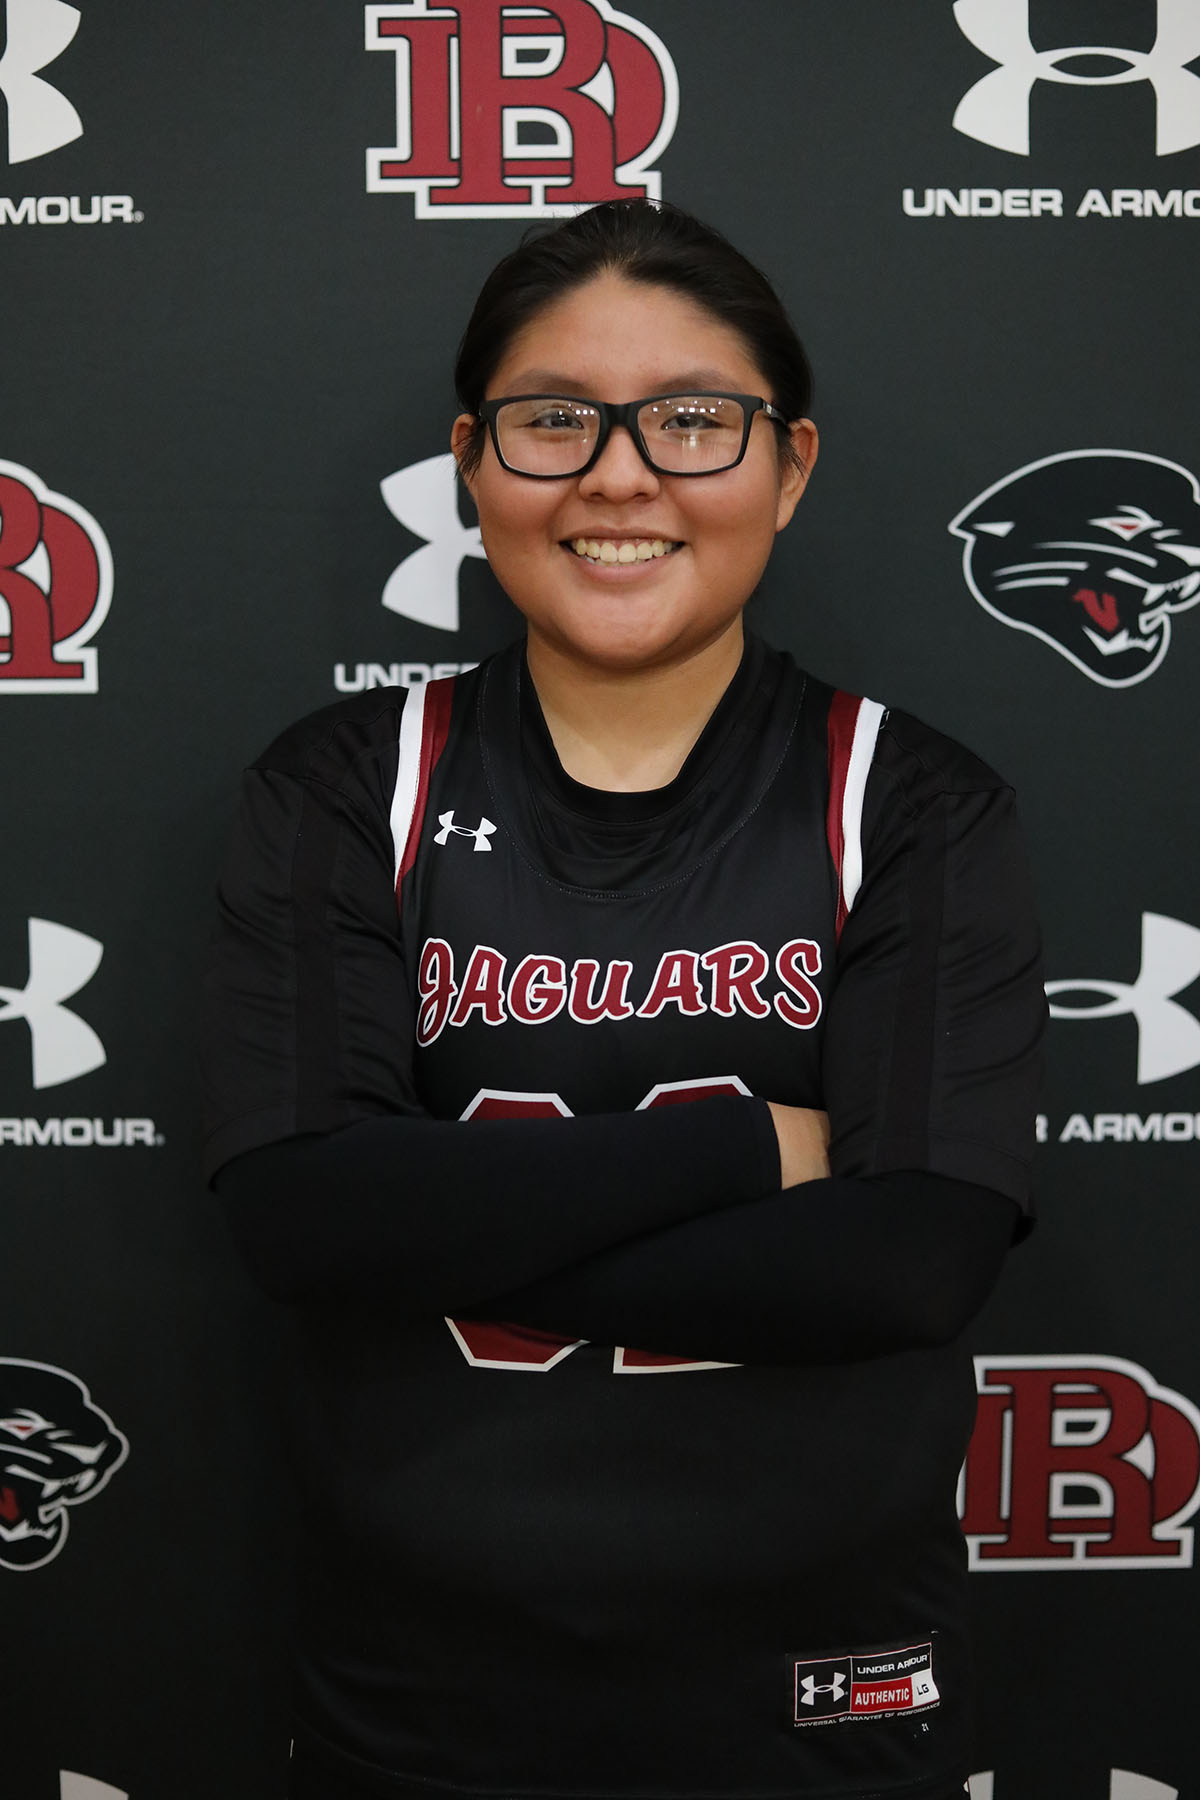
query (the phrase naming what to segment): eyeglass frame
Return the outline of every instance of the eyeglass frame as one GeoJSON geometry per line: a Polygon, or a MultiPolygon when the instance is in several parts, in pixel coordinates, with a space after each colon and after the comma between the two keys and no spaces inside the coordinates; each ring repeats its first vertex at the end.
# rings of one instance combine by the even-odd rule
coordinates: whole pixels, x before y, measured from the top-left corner
{"type": "Polygon", "coordinates": [[[558,393],[533,393],[504,396],[480,403],[475,416],[487,426],[497,459],[504,470],[530,480],[575,480],[593,469],[606,447],[613,427],[619,425],[626,429],[645,466],[658,475],[691,479],[728,472],[744,460],[755,415],[761,411],[772,421],[786,427],[788,422],[783,413],[761,396],[714,390],[675,390],[646,396],[626,403],[607,403],[589,398],[558,393]],[[636,420],[641,408],[653,402],[681,398],[732,400],[741,404],[744,413],[741,445],[735,460],[716,469],[679,470],[662,468],[653,461],[636,420]],[[499,443],[497,416],[503,406],[522,400],[569,400],[596,410],[600,427],[595,446],[588,460],[579,468],[568,473],[532,472],[514,467],[505,458],[499,443]]]}

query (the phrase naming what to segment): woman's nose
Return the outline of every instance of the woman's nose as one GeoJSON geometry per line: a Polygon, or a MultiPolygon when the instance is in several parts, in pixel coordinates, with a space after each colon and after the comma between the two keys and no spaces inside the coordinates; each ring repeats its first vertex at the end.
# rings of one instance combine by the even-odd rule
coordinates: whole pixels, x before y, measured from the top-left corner
{"type": "Polygon", "coordinates": [[[580,493],[585,496],[590,494],[617,499],[628,499],[658,492],[659,478],[644,460],[632,435],[624,426],[614,425],[604,449],[595,464],[580,479],[580,493]]]}

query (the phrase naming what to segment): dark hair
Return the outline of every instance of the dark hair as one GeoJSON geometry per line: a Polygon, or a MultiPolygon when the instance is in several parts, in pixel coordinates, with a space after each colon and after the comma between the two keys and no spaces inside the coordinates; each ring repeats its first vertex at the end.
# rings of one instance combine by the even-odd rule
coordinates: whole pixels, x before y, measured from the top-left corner
{"type": "MultiPolygon", "coordinates": [[[[764,376],[769,400],[791,421],[808,415],[813,381],[806,354],[784,308],[767,278],[718,231],[671,204],[632,199],[604,202],[549,229],[530,234],[490,272],[480,292],[459,348],[455,369],[456,388],[463,411],[476,415],[492,376],[516,333],[546,306],[605,271],[613,271],[630,281],[676,289],[736,332],[764,376]]],[[[479,420],[462,459],[465,472],[472,473],[482,456],[485,428],[479,420]]],[[[781,455],[800,462],[782,425],[779,429],[781,455]]]]}

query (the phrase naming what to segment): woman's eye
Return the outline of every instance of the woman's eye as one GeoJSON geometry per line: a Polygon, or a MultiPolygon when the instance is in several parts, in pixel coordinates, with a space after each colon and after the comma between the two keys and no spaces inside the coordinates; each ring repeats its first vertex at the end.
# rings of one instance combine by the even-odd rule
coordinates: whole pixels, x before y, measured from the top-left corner
{"type": "Polygon", "coordinates": [[[546,410],[533,416],[528,422],[532,427],[542,430],[582,430],[582,422],[577,415],[560,408],[546,410]]]}
{"type": "Polygon", "coordinates": [[[673,432],[683,432],[690,435],[719,427],[720,421],[709,414],[697,411],[675,413],[662,422],[662,430],[673,432]]]}

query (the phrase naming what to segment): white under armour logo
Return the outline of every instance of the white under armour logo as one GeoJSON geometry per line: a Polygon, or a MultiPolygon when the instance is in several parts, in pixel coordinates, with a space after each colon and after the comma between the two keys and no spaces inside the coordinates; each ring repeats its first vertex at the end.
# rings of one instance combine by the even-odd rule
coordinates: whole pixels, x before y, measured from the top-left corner
{"type": "Polygon", "coordinates": [[[96,1069],[106,1063],[106,1051],[93,1028],[60,1003],[76,994],[94,975],[103,954],[103,946],[85,933],[41,919],[28,919],[29,977],[23,990],[0,987],[0,1022],[24,1018],[31,1034],[33,1087],[39,1089],[59,1085],[96,1069]]]}
{"type": "Polygon", "coordinates": [[[475,852],[485,851],[490,852],[492,848],[489,839],[497,829],[496,825],[485,817],[481,818],[480,824],[475,828],[460,827],[454,823],[454,810],[439,813],[439,823],[441,828],[435,835],[433,841],[439,845],[445,845],[452,834],[473,838],[475,852]]]}
{"type": "Polygon", "coordinates": [[[801,1703],[810,1707],[814,1705],[816,1695],[826,1693],[830,1695],[832,1701],[836,1702],[844,1697],[846,1685],[846,1677],[840,1672],[834,1675],[832,1681],[823,1684],[817,1683],[812,1676],[803,1677],[800,1684],[804,1691],[800,1698],[801,1703]]]}
{"type": "MultiPolygon", "coordinates": [[[[1132,1771],[1115,1768],[1110,1771],[1109,1800],[1178,1800],[1178,1790],[1174,1787],[1132,1771]]],[[[994,1800],[994,1771],[987,1770],[971,1774],[968,1786],[970,1800],[994,1800]]]]}
{"type": "Polygon", "coordinates": [[[51,152],[81,136],[83,128],[78,112],[60,91],[36,73],[57,58],[73,40],[81,17],[79,10],[61,0],[7,0],[7,42],[0,60],[0,88],[8,108],[8,154],[11,164],[28,161],[51,152]]]}
{"type": "Polygon", "coordinates": [[[1161,157],[1200,145],[1200,78],[1185,67],[1200,54],[1200,10],[1193,0],[1158,0],[1158,25],[1155,46],[1148,52],[1117,47],[1085,45],[1038,51],[1032,42],[1028,0],[957,0],[953,15],[966,38],[1000,66],[976,82],[959,103],[952,122],[958,131],[999,149],[1022,155],[1030,154],[1030,95],[1039,80],[1068,85],[1121,85],[1147,80],[1153,85],[1157,103],[1156,151],[1161,157]],[[1059,65],[1082,56],[1107,58],[1125,66],[1107,74],[1077,74],[1059,65]]]}
{"type": "Polygon", "coordinates": [[[1161,914],[1143,913],[1141,971],[1133,985],[1100,979],[1055,980],[1046,983],[1047,996],[1072,992],[1100,994],[1107,997],[1092,1006],[1049,1005],[1050,1016],[1057,1019],[1095,1019],[1133,1013],[1139,1026],[1137,1081],[1141,1085],[1182,1073],[1200,1064],[1200,1021],[1173,998],[1200,976],[1200,929],[1161,914]]]}
{"type": "Polygon", "coordinates": [[[60,1800],[130,1800],[125,1792],[95,1778],[64,1770],[60,1774],[60,1800]]]}
{"type": "Polygon", "coordinates": [[[447,630],[459,629],[458,571],[464,558],[486,558],[478,527],[464,527],[458,513],[455,458],[450,454],[437,455],[392,473],[379,484],[383,499],[395,518],[423,542],[422,547],[403,559],[386,581],[381,605],[412,621],[447,630]]]}

